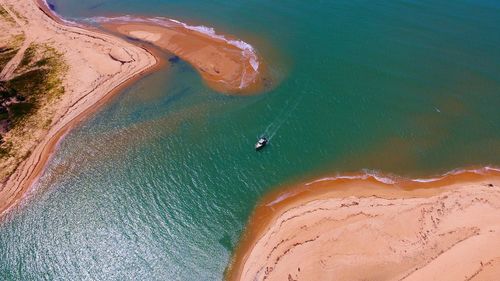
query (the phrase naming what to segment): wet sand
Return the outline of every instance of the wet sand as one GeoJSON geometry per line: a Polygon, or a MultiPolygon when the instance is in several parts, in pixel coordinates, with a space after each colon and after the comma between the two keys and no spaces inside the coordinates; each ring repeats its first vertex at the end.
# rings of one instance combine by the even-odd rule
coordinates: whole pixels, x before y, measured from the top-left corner
{"type": "Polygon", "coordinates": [[[258,205],[252,216],[226,276],[228,280],[491,280],[487,276],[500,276],[500,212],[500,170],[484,168],[452,173],[433,179],[415,180],[383,177],[375,175],[357,174],[327,177],[280,189],[264,198],[258,205]]]}
{"type": "Polygon", "coordinates": [[[191,64],[200,74],[208,86],[219,92],[234,94],[244,94],[260,92],[264,89],[265,75],[265,68],[261,59],[251,45],[227,35],[216,34],[212,29],[200,26],[193,26],[173,20],[156,18],[152,19],[130,18],[126,20],[121,18],[110,18],[101,23],[104,28],[124,35],[130,38],[148,42],[172,53],[191,64]]]}
{"type": "Polygon", "coordinates": [[[20,146],[31,151],[29,157],[20,164],[12,175],[4,182],[0,184],[0,215],[4,214],[12,207],[18,204],[43,171],[48,160],[56,148],[58,143],[71,128],[94,112],[112,96],[147,73],[156,69],[165,63],[151,50],[147,50],[144,46],[135,46],[119,38],[93,30],[67,24],[52,14],[43,1],[33,1],[29,0],[19,1],[9,0],[4,3],[23,17],[23,21],[29,28],[25,29],[25,36],[39,44],[48,44],[62,54],[69,69],[64,79],[65,92],[57,102],[43,109],[48,112],[55,112],[50,128],[46,131],[32,132],[40,137],[37,141],[30,140],[20,146]]]}

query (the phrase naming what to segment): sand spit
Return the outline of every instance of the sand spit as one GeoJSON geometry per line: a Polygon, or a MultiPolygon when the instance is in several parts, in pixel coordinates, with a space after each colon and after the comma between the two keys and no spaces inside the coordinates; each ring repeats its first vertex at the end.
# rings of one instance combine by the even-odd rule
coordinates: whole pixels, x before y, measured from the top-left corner
{"type": "Polygon", "coordinates": [[[491,276],[500,276],[500,195],[500,174],[499,170],[483,169],[479,172],[473,171],[457,173],[434,180],[392,180],[388,182],[386,178],[378,179],[371,175],[339,177],[311,182],[270,195],[257,208],[247,228],[246,234],[237,251],[231,268],[228,273],[228,280],[497,280],[491,276]]]}
{"type": "Polygon", "coordinates": [[[19,16],[23,28],[24,36],[34,43],[47,45],[55,49],[63,55],[63,59],[69,67],[63,82],[65,90],[64,94],[56,101],[43,108],[44,112],[53,114],[50,126],[46,129],[31,132],[34,137],[23,144],[24,148],[30,151],[29,156],[18,166],[13,174],[4,182],[0,183],[0,214],[4,213],[19,201],[40,174],[59,140],[75,123],[87,116],[121,87],[135,79],[158,64],[158,59],[145,49],[126,42],[116,37],[99,32],[84,29],[80,27],[67,25],[48,11],[43,2],[37,2],[30,0],[1,0],[0,4],[7,7],[19,16]]]}
{"type": "Polygon", "coordinates": [[[100,22],[104,28],[127,36],[131,38],[148,42],[172,53],[180,57],[194,66],[208,85],[217,91],[228,93],[251,93],[262,91],[264,86],[264,66],[253,47],[242,41],[216,34],[213,29],[202,26],[192,26],[175,20],[163,18],[155,18],[149,19],[125,17],[115,18],[96,18],[95,21],[100,22]]]}

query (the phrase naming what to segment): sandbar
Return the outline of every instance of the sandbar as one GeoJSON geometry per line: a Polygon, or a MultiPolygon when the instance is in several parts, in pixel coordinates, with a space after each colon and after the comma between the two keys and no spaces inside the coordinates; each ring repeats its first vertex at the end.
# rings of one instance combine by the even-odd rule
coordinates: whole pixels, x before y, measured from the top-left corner
{"type": "Polygon", "coordinates": [[[264,90],[265,72],[263,60],[251,45],[228,35],[217,34],[213,29],[202,26],[193,26],[175,20],[163,18],[146,19],[142,18],[119,18],[106,18],[101,24],[104,28],[137,40],[148,42],[162,49],[172,53],[191,64],[199,73],[208,86],[219,92],[233,94],[242,94],[257,93],[264,90]]]}

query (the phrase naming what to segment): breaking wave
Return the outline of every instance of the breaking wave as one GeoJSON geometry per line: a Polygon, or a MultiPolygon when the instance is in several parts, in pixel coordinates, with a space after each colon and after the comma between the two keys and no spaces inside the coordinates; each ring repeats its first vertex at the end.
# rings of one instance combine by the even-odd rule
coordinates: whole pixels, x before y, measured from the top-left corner
{"type": "MultiPolygon", "coordinates": [[[[345,174],[341,174],[334,176],[321,178],[305,183],[306,187],[322,182],[328,182],[340,180],[366,180],[373,179],[380,183],[388,185],[392,185],[404,182],[427,183],[439,181],[450,177],[468,173],[479,175],[487,175],[493,173],[500,173],[500,168],[486,166],[478,169],[458,169],[450,171],[438,177],[422,178],[411,179],[392,175],[383,175],[377,171],[369,170],[364,170],[358,174],[353,174],[349,175],[345,174]]],[[[300,193],[298,190],[293,190],[282,193],[270,202],[266,204],[267,207],[271,207],[276,204],[300,193]]]]}
{"type": "Polygon", "coordinates": [[[374,171],[370,171],[366,170],[361,173],[357,175],[339,175],[331,177],[326,177],[309,182],[304,185],[308,186],[319,182],[331,181],[342,180],[342,179],[351,180],[366,180],[371,178],[381,183],[388,184],[394,184],[398,181],[388,176],[383,176],[374,171]]]}
{"type": "Polygon", "coordinates": [[[74,21],[73,21],[66,19],[53,10],[47,1],[48,0],[42,0],[43,3],[48,10],[50,10],[51,14],[61,21],[70,26],[80,27],[84,27],[83,26],[74,21]]]}
{"type": "Polygon", "coordinates": [[[84,21],[92,23],[101,23],[117,21],[133,22],[150,23],[154,23],[169,28],[180,27],[203,34],[211,38],[223,41],[241,50],[242,57],[247,59],[254,72],[253,75],[246,72],[246,68],[243,68],[243,72],[239,88],[243,88],[256,79],[260,64],[256,50],[249,44],[241,40],[229,39],[223,35],[217,34],[214,28],[201,25],[197,26],[187,24],[183,22],[173,19],[162,17],[155,17],[147,18],[135,17],[129,15],[113,17],[95,17],[83,19],[84,21]]]}
{"type": "Polygon", "coordinates": [[[409,181],[422,183],[426,183],[439,181],[444,179],[450,176],[454,176],[466,173],[471,173],[479,175],[485,175],[491,172],[500,172],[500,168],[490,167],[486,166],[481,168],[475,169],[456,169],[448,172],[438,177],[422,178],[411,179],[390,175],[382,175],[375,171],[369,170],[365,170],[361,173],[356,175],[339,175],[331,177],[326,177],[309,182],[304,185],[308,186],[320,182],[328,181],[332,181],[344,179],[353,180],[366,180],[371,178],[381,183],[390,185],[395,184],[399,182],[405,181],[409,181]]]}

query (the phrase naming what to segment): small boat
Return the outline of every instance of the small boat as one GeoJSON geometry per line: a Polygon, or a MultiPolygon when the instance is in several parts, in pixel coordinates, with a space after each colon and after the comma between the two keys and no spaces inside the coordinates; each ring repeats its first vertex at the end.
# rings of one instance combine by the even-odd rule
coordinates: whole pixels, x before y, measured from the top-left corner
{"type": "Polygon", "coordinates": [[[268,143],[268,139],[264,137],[261,137],[257,142],[255,145],[255,148],[257,151],[261,149],[268,143]]]}

